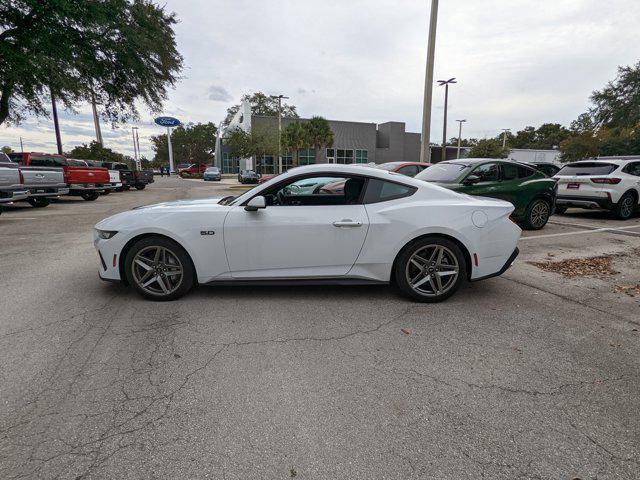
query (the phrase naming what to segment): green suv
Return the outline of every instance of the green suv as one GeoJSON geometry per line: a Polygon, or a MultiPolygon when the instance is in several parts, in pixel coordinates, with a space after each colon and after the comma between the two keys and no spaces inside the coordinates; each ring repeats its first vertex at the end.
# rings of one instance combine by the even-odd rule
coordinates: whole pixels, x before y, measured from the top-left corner
{"type": "Polygon", "coordinates": [[[459,159],[461,160],[446,161],[435,164],[418,174],[415,178],[434,183],[455,191],[471,195],[491,197],[508,201],[516,207],[511,217],[524,229],[535,230],[543,228],[554,210],[557,189],[555,181],[531,166],[511,161],[491,159],[459,159]]]}

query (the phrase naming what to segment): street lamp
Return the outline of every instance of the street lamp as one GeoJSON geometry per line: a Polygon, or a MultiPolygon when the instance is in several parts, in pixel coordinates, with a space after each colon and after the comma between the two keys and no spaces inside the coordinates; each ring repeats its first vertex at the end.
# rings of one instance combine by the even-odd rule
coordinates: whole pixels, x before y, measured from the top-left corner
{"type": "Polygon", "coordinates": [[[423,105],[423,111],[420,162],[430,162],[431,158],[430,141],[430,130],[433,88],[433,78],[435,51],[436,32],[437,22],[438,0],[432,0],[431,5],[427,55],[424,90],[423,105]]]}
{"type": "Polygon", "coordinates": [[[462,119],[460,120],[456,120],[459,124],[459,131],[457,149],[457,159],[461,158],[460,157],[461,147],[461,138],[462,124],[467,121],[466,119],[462,119]]]}
{"type": "Polygon", "coordinates": [[[507,147],[506,146],[507,133],[510,132],[510,129],[502,129],[503,133],[503,142],[502,147],[503,149],[507,147]]]}
{"type": "Polygon", "coordinates": [[[278,100],[278,173],[281,174],[283,165],[282,166],[281,145],[281,128],[282,106],[282,99],[288,99],[290,98],[281,94],[279,95],[271,95],[270,98],[278,100]]]}
{"type": "Polygon", "coordinates": [[[134,158],[137,170],[140,170],[138,160],[137,132],[138,128],[138,127],[133,126],[135,127],[132,127],[132,134],[134,150],[134,158]]]}
{"type": "Polygon", "coordinates": [[[442,161],[446,160],[446,146],[447,140],[446,136],[447,124],[448,95],[448,89],[450,84],[458,83],[455,78],[451,78],[447,80],[438,80],[438,84],[441,86],[445,85],[445,92],[444,115],[443,135],[442,152],[441,159],[442,161]]]}

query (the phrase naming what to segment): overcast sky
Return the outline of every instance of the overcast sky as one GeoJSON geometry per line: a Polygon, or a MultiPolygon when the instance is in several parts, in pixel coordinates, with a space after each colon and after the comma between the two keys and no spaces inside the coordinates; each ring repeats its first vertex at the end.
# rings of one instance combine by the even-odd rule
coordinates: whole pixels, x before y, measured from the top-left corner
{"type": "MultiPolygon", "coordinates": [[[[162,113],[178,117],[183,122],[221,121],[227,107],[238,101],[242,94],[256,91],[287,94],[301,116],[321,115],[329,119],[370,122],[405,121],[408,131],[420,132],[429,10],[429,0],[233,0],[163,0],[168,10],[176,12],[180,22],[176,29],[178,48],[185,58],[183,77],[165,105],[162,113]]],[[[455,119],[467,118],[463,137],[494,137],[502,128],[516,129],[549,121],[567,124],[587,108],[589,94],[615,76],[617,66],[632,64],[640,59],[640,7],[637,0],[483,0],[444,0],[440,2],[436,47],[435,79],[457,77],[458,83],[450,88],[448,138],[457,135],[455,119]]],[[[0,127],[0,144],[18,149],[20,134],[27,150],[55,151],[55,142],[51,120],[30,118],[18,127],[0,127]]],[[[65,151],[95,138],[89,107],[80,107],[78,115],[63,113],[60,119],[65,151]]],[[[103,123],[104,145],[131,155],[130,125],[114,130],[103,123]]],[[[140,140],[143,153],[152,158],[149,136],[163,131],[152,123],[153,114],[141,109],[140,140]]],[[[441,142],[444,92],[435,86],[431,140],[441,142]]]]}

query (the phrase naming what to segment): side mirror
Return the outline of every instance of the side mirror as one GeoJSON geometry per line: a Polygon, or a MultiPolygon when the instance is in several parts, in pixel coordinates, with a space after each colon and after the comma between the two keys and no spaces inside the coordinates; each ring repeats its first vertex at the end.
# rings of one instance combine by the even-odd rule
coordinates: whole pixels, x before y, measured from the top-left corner
{"type": "Polygon", "coordinates": [[[258,196],[254,197],[249,201],[245,207],[246,212],[247,211],[257,211],[257,210],[266,208],[266,201],[264,196],[258,196]]]}
{"type": "Polygon", "coordinates": [[[470,174],[469,176],[464,179],[463,184],[466,185],[472,185],[477,183],[481,181],[481,177],[475,174],[470,174]]]}

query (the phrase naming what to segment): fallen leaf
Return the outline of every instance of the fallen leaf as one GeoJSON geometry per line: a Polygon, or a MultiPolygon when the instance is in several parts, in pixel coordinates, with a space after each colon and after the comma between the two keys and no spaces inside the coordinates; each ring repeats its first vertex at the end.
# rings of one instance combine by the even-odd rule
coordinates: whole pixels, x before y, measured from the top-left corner
{"type": "Polygon", "coordinates": [[[411,333],[410,330],[403,328],[401,328],[401,332],[407,335],[409,335],[411,333]]]}

